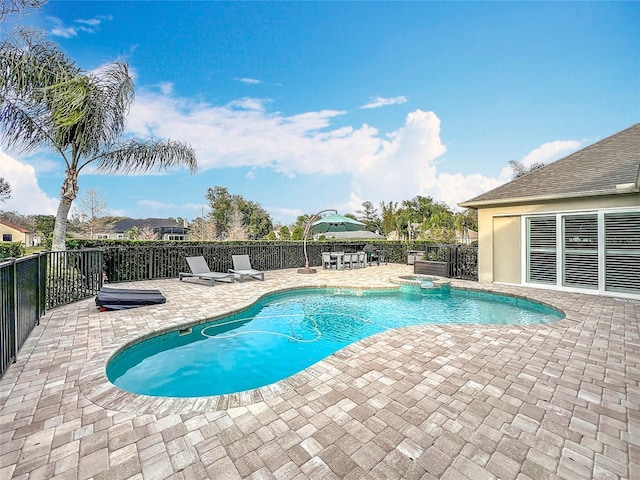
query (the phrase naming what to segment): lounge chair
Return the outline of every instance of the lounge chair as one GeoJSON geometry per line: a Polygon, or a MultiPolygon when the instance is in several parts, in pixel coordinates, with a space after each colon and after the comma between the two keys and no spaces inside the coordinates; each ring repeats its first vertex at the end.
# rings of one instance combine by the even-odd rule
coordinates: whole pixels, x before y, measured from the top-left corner
{"type": "Polygon", "coordinates": [[[234,275],[229,273],[216,272],[212,272],[203,256],[198,256],[196,257],[187,257],[186,259],[192,273],[179,273],[179,280],[181,281],[186,277],[195,277],[209,281],[211,286],[215,286],[215,280],[233,283],[234,279],[234,275]]]}
{"type": "Polygon", "coordinates": [[[258,279],[264,281],[264,272],[252,268],[248,255],[232,255],[233,269],[229,269],[229,273],[236,274],[240,276],[239,280],[242,281],[247,277],[258,279]]]}

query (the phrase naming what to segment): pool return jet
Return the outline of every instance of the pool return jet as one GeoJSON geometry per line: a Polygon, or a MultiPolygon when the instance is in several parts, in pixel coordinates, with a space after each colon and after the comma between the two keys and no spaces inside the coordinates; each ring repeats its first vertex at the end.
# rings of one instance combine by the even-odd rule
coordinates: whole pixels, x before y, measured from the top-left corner
{"type": "Polygon", "coordinates": [[[317,270],[309,267],[309,260],[307,252],[307,241],[310,233],[344,232],[349,231],[358,231],[364,229],[365,224],[354,219],[339,215],[335,209],[324,209],[312,216],[304,230],[303,241],[303,245],[305,260],[305,267],[297,270],[298,274],[308,274],[317,273],[317,270]],[[333,212],[333,214],[321,217],[322,213],[333,212]]]}

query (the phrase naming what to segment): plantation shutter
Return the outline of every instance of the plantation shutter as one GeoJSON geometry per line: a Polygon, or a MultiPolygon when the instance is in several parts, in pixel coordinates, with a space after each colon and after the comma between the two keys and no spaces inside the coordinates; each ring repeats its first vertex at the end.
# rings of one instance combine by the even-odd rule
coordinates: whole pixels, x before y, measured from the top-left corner
{"type": "Polygon", "coordinates": [[[604,214],[605,230],[605,290],[615,292],[640,294],[640,212],[631,212],[627,213],[604,214]]]}
{"type": "Polygon", "coordinates": [[[556,284],[557,275],[556,274],[556,216],[547,216],[545,217],[531,217],[527,219],[527,280],[529,283],[556,284]]]}
{"type": "Polygon", "coordinates": [[[598,290],[598,219],[597,214],[591,215],[568,215],[563,217],[563,285],[572,287],[594,289],[598,290]]]}

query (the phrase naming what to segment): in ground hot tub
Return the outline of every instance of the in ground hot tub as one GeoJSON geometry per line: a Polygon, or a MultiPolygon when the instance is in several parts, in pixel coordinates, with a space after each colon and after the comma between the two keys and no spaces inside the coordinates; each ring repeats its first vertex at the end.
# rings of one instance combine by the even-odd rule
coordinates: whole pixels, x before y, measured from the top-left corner
{"type": "Polygon", "coordinates": [[[406,275],[397,277],[393,277],[389,279],[392,283],[403,285],[414,285],[418,286],[423,290],[436,291],[440,292],[449,290],[450,284],[449,280],[437,277],[425,275],[413,274],[415,275],[406,275]]]}

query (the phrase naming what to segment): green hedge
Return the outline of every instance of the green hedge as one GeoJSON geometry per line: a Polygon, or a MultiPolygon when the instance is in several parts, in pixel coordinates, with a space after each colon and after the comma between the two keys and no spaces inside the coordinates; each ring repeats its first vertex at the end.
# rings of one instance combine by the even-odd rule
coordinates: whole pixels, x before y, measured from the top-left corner
{"type": "Polygon", "coordinates": [[[25,253],[25,248],[18,242],[2,242],[0,245],[0,260],[3,260],[7,258],[17,258],[23,256],[25,253]]]}

